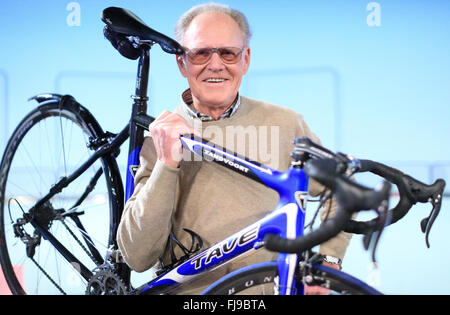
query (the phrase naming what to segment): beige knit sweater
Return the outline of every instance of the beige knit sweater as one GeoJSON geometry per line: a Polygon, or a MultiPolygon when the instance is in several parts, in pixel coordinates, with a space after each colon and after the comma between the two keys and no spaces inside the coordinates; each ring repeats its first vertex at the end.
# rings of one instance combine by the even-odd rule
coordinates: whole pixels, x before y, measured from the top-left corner
{"type": "MultiPolygon", "coordinates": [[[[171,230],[186,247],[190,247],[191,237],[182,228],[187,228],[199,234],[204,242],[204,249],[222,240],[266,215],[275,208],[278,202],[278,193],[239,174],[216,164],[195,160],[188,154],[177,169],[169,168],[157,159],[152,139],[146,138],[140,155],[140,166],[135,177],[135,191],[126,205],[118,230],[117,239],[121,253],[128,265],[136,271],[141,272],[151,268],[162,256],[167,262],[168,256],[166,245],[171,230]]],[[[203,138],[227,149],[274,168],[283,171],[288,169],[291,160],[290,155],[293,148],[292,140],[297,137],[307,136],[318,142],[317,137],[311,132],[301,116],[291,110],[241,96],[241,105],[232,117],[221,120],[201,123],[189,117],[180,106],[175,110],[196,128],[201,129],[203,138]]],[[[265,260],[274,260],[274,254],[262,249],[255,255],[250,255],[240,260],[235,260],[222,269],[209,273],[206,278],[181,293],[200,293],[207,283],[238,267],[265,260]]],[[[320,252],[343,259],[351,235],[342,232],[335,238],[321,245],[320,252]]],[[[322,189],[318,184],[310,180],[310,195],[317,195],[322,189]]]]}

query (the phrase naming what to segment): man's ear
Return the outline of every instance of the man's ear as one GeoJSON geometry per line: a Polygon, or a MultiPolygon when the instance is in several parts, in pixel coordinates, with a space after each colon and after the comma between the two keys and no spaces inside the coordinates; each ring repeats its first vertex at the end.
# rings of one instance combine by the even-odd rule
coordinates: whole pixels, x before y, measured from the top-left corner
{"type": "Polygon", "coordinates": [[[177,64],[179,68],[180,72],[182,75],[182,76],[186,78],[187,76],[187,69],[185,61],[183,55],[177,55],[176,58],[177,64]]]}
{"type": "Polygon", "coordinates": [[[244,74],[246,74],[249,68],[250,64],[251,51],[250,47],[247,46],[244,50],[244,74]]]}

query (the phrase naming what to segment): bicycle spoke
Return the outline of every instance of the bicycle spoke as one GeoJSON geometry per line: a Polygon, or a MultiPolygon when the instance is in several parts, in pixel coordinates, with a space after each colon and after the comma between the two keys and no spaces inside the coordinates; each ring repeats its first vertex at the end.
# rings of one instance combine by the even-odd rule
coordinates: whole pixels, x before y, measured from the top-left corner
{"type": "MultiPolygon", "coordinates": [[[[42,183],[43,182],[46,181],[45,180],[41,173],[40,169],[36,165],[32,156],[29,152],[25,144],[21,147],[21,150],[25,151],[26,155],[25,155],[28,159],[29,163],[30,162],[33,169],[33,174],[37,174],[42,183]]],[[[37,191],[39,191],[39,186],[35,181],[34,176],[29,176],[29,177],[34,184],[36,188],[37,191]]],[[[30,171],[29,175],[31,173],[30,171]]]]}
{"type": "Polygon", "coordinates": [[[64,134],[62,128],[62,119],[61,115],[59,116],[60,122],[61,140],[62,150],[63,154],[64,170],[65,171],[64,173],[67,177],[67,173],[66,158],[65,151],[64,134]]]}

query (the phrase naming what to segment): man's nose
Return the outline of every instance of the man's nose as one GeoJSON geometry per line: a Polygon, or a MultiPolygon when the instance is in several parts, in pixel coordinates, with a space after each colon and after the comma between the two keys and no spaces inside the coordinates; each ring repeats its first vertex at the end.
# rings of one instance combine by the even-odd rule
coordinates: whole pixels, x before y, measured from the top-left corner
{"type": "Polygon", "coordinates": [[[211,58],[208,63],[208,67],[210,70],[214,70],[216,71],[221,70],[225,68],[225,66],[218,52],[216,51],[215,50],[212,54],[211,58]]]}

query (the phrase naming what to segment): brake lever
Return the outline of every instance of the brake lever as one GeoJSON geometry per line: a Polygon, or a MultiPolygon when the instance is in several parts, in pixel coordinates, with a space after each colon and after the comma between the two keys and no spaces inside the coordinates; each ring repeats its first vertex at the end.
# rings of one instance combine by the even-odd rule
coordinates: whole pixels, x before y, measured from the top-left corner
{"type": "Polygon", "coordinates": [[[377,210],[375,209],[378,215],[377,226],[369,230],[363,237],[363,245],[365,250],[368,250],[370,246],[372,247],[371,254],[372,258],[372,262],[376,264],[376,260],[375,255],[378,244],[385,227],[389,225],[391,221],[391,213],[387,210],[389,210],[389,202],[386,200],[384,200],[377,210]]]}
{"type": "Polygon", "coordinates": [[[440,211],[442,202],[443,188],[441,190],[430,198],[429,201],[433,206],[429,216],[423,219],[422,219],[420,224],[422,232],[425,233],[425,239],[427,247],[430,248],[429,238],[429,234],[434,223],[440,211]]]}

